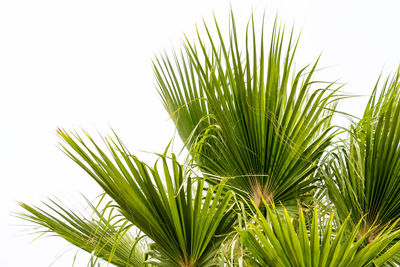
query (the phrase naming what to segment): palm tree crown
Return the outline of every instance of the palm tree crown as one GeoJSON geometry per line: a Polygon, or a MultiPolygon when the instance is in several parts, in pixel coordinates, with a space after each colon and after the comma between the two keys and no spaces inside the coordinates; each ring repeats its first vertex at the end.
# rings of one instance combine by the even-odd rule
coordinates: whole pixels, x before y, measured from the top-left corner
{"type": "Polygon", "coordinates": [[[257,35],[253,16],[247,26],[242,50],[234,17],[231,13],[229,34],[225,38],[215,18],[215,38],[209,27],[204,23],[206,39],[197,31],[197,41],[186,40],[180,54],[164,55],[155,58],[153,67],[161,99],[189,153],[189,160],[181,164],[168,147],[157,158],[156,164],[150,166],[131,154],[118,136],[104,138],[104,146],[98,145],[88,133],[80,134],[59,129],[60,145],[65,154],[81,167],[102,189],[100,201],[96,204],[85,199],[92,213],[92,217],[86,217],[64,206],[61,201],[52,199],[45,203],[46,208],[20,203],[24,211],[18,216],[41,227],[40,232],[59,236],[92,255],[89,265],[109,262],[116,266],[145,267],[262,266],[376,266],[397,264],[400,253],[400,229],[397,224],[400,219],[400,71],[386,81],[379,96],[377,83],[362,119],[350,126],[350,138],[338,143],[336,137],[340,132],[332,122],[338,101],[344,96],[339,93],[340,86],[316,80],[315,75],[318,61],[297,71],[293,67],[298,40],[292,31],[287,39],[284,30],[275,22],[270,40],[266,41],[263,25],[257,35]]]}

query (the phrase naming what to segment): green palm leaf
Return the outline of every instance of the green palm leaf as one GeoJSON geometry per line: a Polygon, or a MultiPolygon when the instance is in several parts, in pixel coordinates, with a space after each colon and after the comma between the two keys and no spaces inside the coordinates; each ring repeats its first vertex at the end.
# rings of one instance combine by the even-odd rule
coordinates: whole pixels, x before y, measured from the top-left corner
{"type": "Polygon", "coordinates": [[[359,232],[361,220],[351,232],[347,232],[348,217],[337,231],[333,231],[333,215],[326,219],[327,223],[324,229],[320,226],[318,216],[317,208],[315,207],[311,225],[307,228],[305,217],[302,209],[300,207],[299,217],[299,221],[292,220],[289,216],[287,210],[283,208],[283,215],[279,213],[272,203],[271,207],[266,206],[268,216],[265,218],[261,211],[256,207],[257,215],[254,219],[254,223],[249,222],[246,229],[237,229],[243,243],[247,248],[250,253],[246,258],[246,260],[250,266],[346,266],[371,266],[384,263],[391,255],[400,251],[400,246],[392,247],[391,251],[379,256],[382,251],[389,245],[392,240],[400,236],[400,230],[394,232],[392,228],[386,229],[371,242],[367,246],[363,246],[363,242],[374,228],[370,229],[362,236],[357,240],[356,238],[359,232]]]}
{"type": "Polygon", "coordinates": [[[231,231],[232,215],[228,211],[231,194],[223,192],[223,184],[213,187],[206,188],[202,179],[193,179],[188,170],[178,163],[173,153],[170,160],[165,154],[159,155],[159,159],[152,168],[148,166],[129,153],[118,137],[105,139],[111,158],[87,135],[90,145],[88,144],[77,134],[71,135],[60,129],[59,134],[69,147],[63,146],[66,153],[90,175],[118,205],[122,214],[153,241],[152,250],[149,254],[152,258],[149,263],[160,266],[207,266],[214,263],[215,247],[224,239],[224,235],[231,231]],[[159,165],[163,167],[159,170],[159,165]]]}
{"type": "Polygon", "coordinates": [[[330,123],[338,96],[331,88],[333,84],[322,83],[313,80],[317,62],[308,69],[304,68],[297,72],[293,70],[294,55],[297,45],[292,32],[285,49],[284,30],[274,25],[268,53],[264,43],[264,28],[260,35],[256,35],[253,18],[247,30],[244,51],[240,52],[235,21],[232,14],[231,19],[232,26],[227,41],[223,37],[217,22],[214,22],[218,38],[213,38],[210,30],[205,23],[205,30],[208,37],[205,41],[199,35],[197,43],[187,41],[180,56],[175,54],[172,59],[166,55],[155,59],[154,69],[160,95],[164,105],[174,121],[181,137],[188,146],[192,155],[210,182],[214,183],[222,177],[229,177],[228,185],[233,190],[247,198],[250,197],[259,205],[261,198],[295,204],[297,199],[303,197],[314,188],[312,176],[325,149],[329,146],[334,135],[330,123]],[[318,88],[313,91],[312,86],[318,88]]]}
{"type": "Polygon", "coordinates": [[[378,226],[376,230],[370,237],[371,240],[384,226],[393,222],[400,218],[400,102],[400,75],[398,71],[391,79],[389,78],[384,82],[382,90],[378,97],[377,92],[380,83],[377,82],[362,118],[357,124],[351,124],[349,144],[345,143],[337,152],[331,154],[326,167],[322,173],[325,179],[330,198],[337,210],[339,217],[343,220],[350,212],[353,225],[362,218],[364,222],[362,230],[374,225],[378,226]]]}
{"type": "Polygon", "coordinates": [[[79,134],[58,130],[63,151],[101,186],[105,196],[112,198],[104,207],[89,204],[94,218],[87,218],[65,207],[58,201],[50,200],[44,209],[22,203],[21,218],[40,226],[42,232],[56,235],[93,254],[92,265],[104,260],[118,266],[157,266],[170,267],[243,266],[243,259],[251,266],[376,266],[395,263],[400,257],[400,229],[397,224],[400,219],[400,69],[392,79],[387,79],[379,96],[376,85],[362,119],[350,127],[350,141],[330,152],[326,152],[337,132],[331,122],[338,101],[348,96],[339,95],[334,83],[321,82],[314,79],[318,61],[297,71],[293,67],[298,40],[291,31],[288,38],[275,21],[268,44],[264,35],[264,27],[257,35],[253,18],[248,23],[242,48],[233,13],[231,13],[229,34],[226,39],[215,19],[215,33],[204,23],[205,39],[197,31],[197,40],[192,42],[187,39],[181,52],[156,57],[153,66],[160,96],[191,156],[190,162],[180,165],[175,155],[158,154],[154,166],[149,166],[129,152],[117,135],[103,139],[107,151],[102,148],[85,131],[83,139],[79,134]],[[301,208],[316,201],[319,207],[306,213],[301,208]],[[130,232],[133,227],[144,234],[135,239],[130,232]],[[338,215],[326,216],[333,202],[338,215]],[[291,218],[286,207],[295,210],[296,217],[291,218]],[[273,203],[283,203],[282,208],[278,210],[273,203]],[[202,170],[199,178],[193,170],[202,170]],[[245,204],[251,203],[250,211],[245,204]]]}
{"type": "Polygon", "coordinates": [[[41,208],[22,203],[19,205],[26,211],[17,215],[21,218],[40,226],[38,232],[42,234],[55,235],[63,238],[74,245],[92,254],[96,257],[91,260],[92,266],[96,263],[99,258],[118,266],[125,267],[141,267],[145,265],[144,248],[140,241],[140,238],[134,238],[129,231],[133,225],[119,213],[112,202],[108,202],[104,208],[100,209],[94,206],[87,200],[91,214],[90,218],[66,208],[60,201],[50,200],[45,204],[47,211],[41,208]]]}

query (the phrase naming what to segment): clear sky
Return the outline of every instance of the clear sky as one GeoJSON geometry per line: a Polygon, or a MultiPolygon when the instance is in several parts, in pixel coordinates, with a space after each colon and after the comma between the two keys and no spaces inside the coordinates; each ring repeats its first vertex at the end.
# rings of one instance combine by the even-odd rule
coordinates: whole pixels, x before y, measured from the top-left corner
{"type": "MultiPolygon", "coordinates": [[[[139,153],[146,159],[149,155],[138,151],[161,152],[174,134],[174,128],[159,100],[155,89],[151,61],[155,54],[167,50],[180,47],[184,33],[193,36],[196,24],[201,25],[203,18],[211,24],[213,12],[226,30],[230,6],[234,9],[239,27],[245,27],[252,10],[258,21],[265,9],[267,17],[267,35],[277,12],[280,20],[288,26],[294,24],[297,32],[302,31],[296,66],[310,63],[322,53],[320,66],[326,68],[320,72],[320,78],[331,81],[338,80],[346,84],[344,91],[365,96],[370,93],[379,74],[393,72],[400,62],[399,1],[297,0],[262,1],[248,0],[227,1],[205,0],[200,1],[186,0],[106,1],[71,0],[67,1],[51,0],[2,0],[0,4],[0,240],[0,267],[38,266],[71,266],[76,249],[59,238],[44,238],[31,242],[35,236],[27,236],[26,227],[17,226],[25,223],[12,217],[12,213],[19,211],[16,200],[36,204],[50,196],[56,196],[80,208],[75,197],[82,193],[93,199],[100,191],[99,187],[77,166],[58,150],[58,140],[55,133],[56,126],[71,130],[85,129],[93,134],[110,134],[110,127],[114,128],[132,151],[139,153]],[[67,252],[55,262],[56,255],[67,252]]],[[[346,101],[339,107],[344,111],[357,115],[363,111],[366,96],[346,101]]],[[[76,266],[85,266],[87,255],[79,252],[76,266]]],[[[345,124],[343,118],[337,118],[338,122],[345,124]]]]}

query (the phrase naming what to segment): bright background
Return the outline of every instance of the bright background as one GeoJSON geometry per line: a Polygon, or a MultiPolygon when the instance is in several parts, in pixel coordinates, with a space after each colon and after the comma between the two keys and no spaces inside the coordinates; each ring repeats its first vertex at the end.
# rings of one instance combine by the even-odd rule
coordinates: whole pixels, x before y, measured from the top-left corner
{"type": "MultiPolygon", "coordinates": [[[[238,23],[243,29],[253,9],[256,18],[260,18],[265,9],[267,17],[267,35],[270,30],[275,14],[289,27],[294,23],[298,33],[302,29],[302,36],[295,66],[311,63],[322,52],[321,67],[329,67],[320,72],[320,78],[346,83],[345,91],[365,96],[369,94],[379,74],[393,72],[400,62],[400,1],[300,0],[258,1],[242,0],[232,1],[212,0],[192,1],[175,0],[117,1],[1,0],[0,5],[0,243],[0,267],[49,266],[60,252],[67,251],[64,256],[54,262],[53,266],[71,266],[76,250],[61,239],[55,238],[44,238],[31,242],[35,236],[28,236],[21,225],[25,223],[12,217],[12,213],[18,211],[17,201],[39,204],[49,196],[57,196],[63,199],[72,199],[82,193],[92,198],[99,193],[99,189],[91,179],[70,160],[58,150],[58,141],[55,132],[57,126],[72,130],[86,129],[93,134],[109,134],[112,126],[134,153],[142,150],[160,152],[174,135],[174,128],[160,102],[155,89],[151,63],[153,56],[165,49],[179,48],[183,38],[183,33],[193,36],[196,24],[201,25],[203,18],[211,24],[213,10],[223,27],[227,25],[230,5],[235,12],[238,23]]],[[[342,103],[341,109],[356,115],[363,111],[366,96],[342,103]]],[[[85,266],[87,255],[80,252],[76,266],[85,266]]]]}

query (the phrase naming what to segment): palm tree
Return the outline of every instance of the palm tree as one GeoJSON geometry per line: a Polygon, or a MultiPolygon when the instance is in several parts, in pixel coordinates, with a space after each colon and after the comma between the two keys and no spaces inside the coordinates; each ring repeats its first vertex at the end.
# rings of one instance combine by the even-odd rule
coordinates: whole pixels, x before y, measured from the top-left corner
{"type": "MultiPolygon", "coordinates": [[[[186,41],[180,55],[163,55],[154,60],[154,71],[161,98],[190,154],[190,160],[180,164],[168,147],[157,158],[156,163],[151,167],[131,154],[118,136],[104,138],[104,149],[89,135],[58,129],[62,150],[88,174],[104,190],[98,204],[87,202],[94,216],[86,218],[66,207],[59,200],[49,200],[43,208],[21,203],[24,210],[19,216],[41,227],[41,232],[57,235],[92,254],[90,266],[105,261],[117,266],[175,266],[186,267],[209,266],[368,266],[384,264],[400,251],[400,245],[393,243],[400,235],[394,216],[389,224],[365,223],[367,212],[348,216],[349,207],[338,201],[328,208],[337,210],[340,220],[314,209],[303,212],[314,201],[320,174],[334,174],[333,179],[323,179],[332,197],[341,187],[340,178],[344,168],[335,173],[328,167],[336,163],[333,157],[326,168],[321,168],[333,153],[327,153],[339,131],[331,123],[337,103],[342,97],[334,83],[320,82],[314,79],[318,61],[295,72],[293,68],[295,53],[298,41],[292,32],[287,40],[282,28],[275,21],[268,49],[264,45],[264,27],[257,36],[253,17],[246,29],[244,51],[240,49],[235,21],[232,13],[230,20],[232,25],[226,41],[215,19],[216,40],[212,35],[210,28],[205,24],[207,39],[203,40],[198,32],[198,42],[186,41]]],[[[376,126],[382,136],[384,126],[397,121],[397,97],[381,97],[378,103],[385,103],[385,112],[392,112],[388,119],[376,126]]],[[[384,115],[374,108],[375,92],[366,112],[379,120],[384,115]]],[[[384,141],[380,144],[392,153],[388,160],[400,155],[384,141]]],[[[390,217],[389,208],[380,218],[390,217]]],[[[400,204],[400,199],[394,199],[393,208],[400,204]]],[[[388,136],[399,138],[396,130],[388,136]]],[[[374,201],[375,205],[382,205],[381,198],[374,201]]],[[[386,170],[389,174],[396,171],[395,167],[386,170]]],[[[358,149],[358,144],[353,140],[350,144],[358,149]]],[[[373,192],[383,186],[372,186],[373,192]]],[[[351,171],[360,172],[357,168],[350,167],[351,171]]]]}

